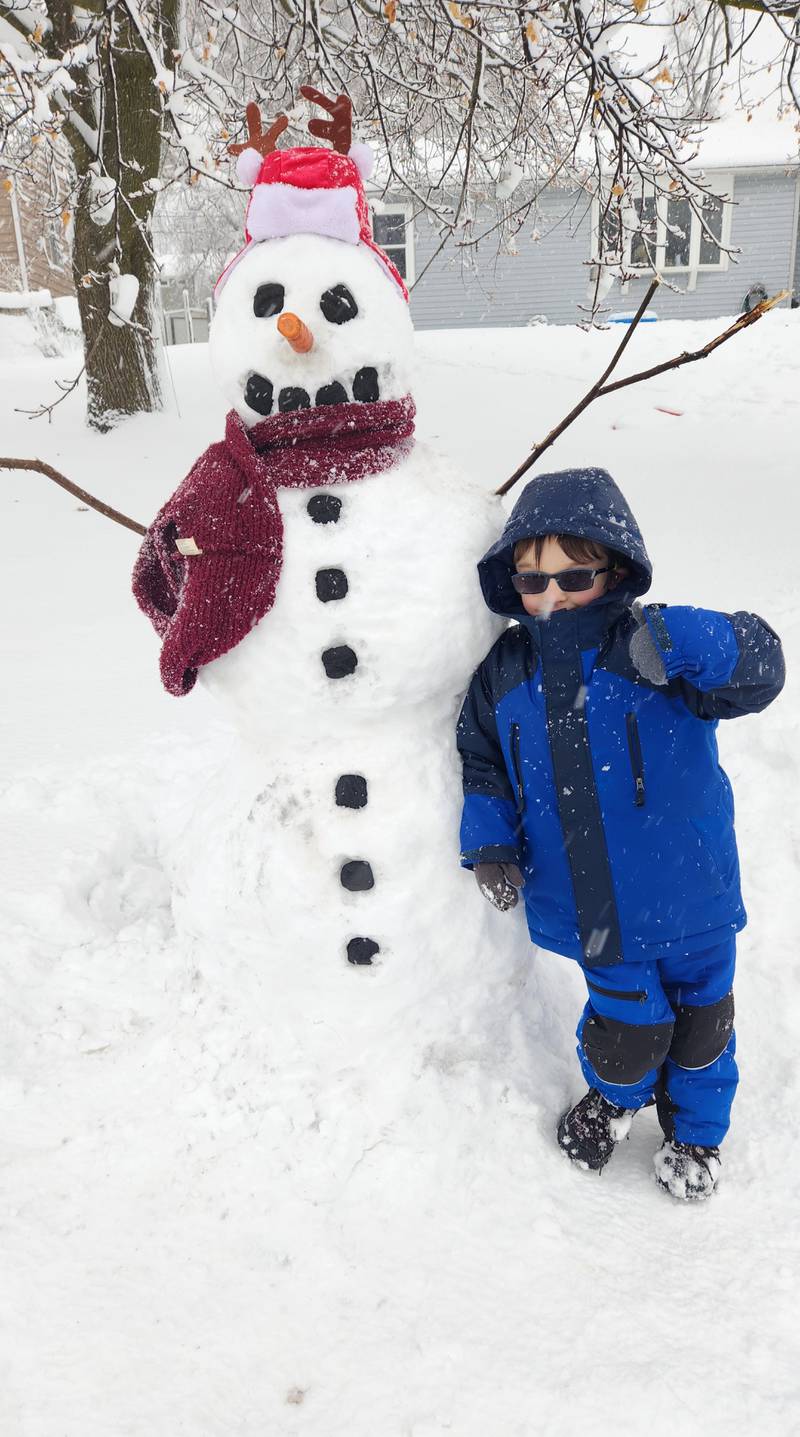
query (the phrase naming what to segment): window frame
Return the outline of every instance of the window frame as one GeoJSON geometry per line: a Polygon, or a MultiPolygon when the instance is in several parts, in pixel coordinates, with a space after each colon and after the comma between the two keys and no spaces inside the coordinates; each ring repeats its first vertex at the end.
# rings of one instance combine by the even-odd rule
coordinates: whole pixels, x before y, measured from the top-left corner
{"type": "Polygon", "coordinates": [[[43,257],[48,269],[54,273],[69,274],[71,259],[70,250],[66,237],[65,226],[60,217],[48,211],[36,211],[29,202],[26,206],[26,217],[39,227],[39,233],[35,241],[36,246],[43,257]]]}
{"type": "MultiPolygon", "coordinates": [[[[669,192],[656,192],[652,186],[636,195],[635,199],[656,197],[656,238],[652,262],[636,263],[631,260],[631,250],[635,234],[626,229],[621,266],[635,278],[655,271],[666,277],[674,275],[695,276],[699,273],[719,273],[729,269],[729,255],[727,251],[730,245],[734,194],[734,173],[719,173],[712,176],[707,182],[707,192],[723,199],[719,255],[715,262],[700,262],[700,252],[703,233],[697,215],[692,211],[688,263],[679,265],[666,265],[667,214],[670,197],[669,192]]],[[[600,200],[595,197],[595,218],[593,232],[598,256],[600,252],[600,200]]]]}
{"type": "MultiPolygon", "coordinates": [[[[372,216],[397,214],[402,216],[404,222],[406,274],[403,278],[407,288],[410,289],[415,280],[415,258],[413,213],[411,204],[400,201],[391,201],[368,196],[368,202],[372,216]]],[[[400,247],[395,245],[386,249],[380,246],[393,262],[392,250],[400,247]]]]}

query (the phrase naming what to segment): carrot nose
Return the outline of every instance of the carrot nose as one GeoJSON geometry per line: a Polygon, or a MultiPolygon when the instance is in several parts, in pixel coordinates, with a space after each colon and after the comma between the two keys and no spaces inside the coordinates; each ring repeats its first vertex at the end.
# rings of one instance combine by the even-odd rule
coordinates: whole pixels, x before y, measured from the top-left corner
{"type": "Polygon", "coordinates": [[[295,314],[291,312],[285,312],[280,315],[277,325],[278,330],[291,346],[296,353],[307,353],[313,348],[314,342],[313,334],[305,323],[295,314]]]}

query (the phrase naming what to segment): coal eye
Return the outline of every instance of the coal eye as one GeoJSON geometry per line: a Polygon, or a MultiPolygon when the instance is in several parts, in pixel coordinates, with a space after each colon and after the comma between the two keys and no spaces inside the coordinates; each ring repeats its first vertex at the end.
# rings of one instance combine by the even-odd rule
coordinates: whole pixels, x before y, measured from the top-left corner
{"type": "Polygon", "coordinates": [[[255,316],[260,318],[273,316],[281,312],[284,305],[285,295],[284,286],[278,283],[268,283],[259,286],[254,296],[253,309],[255,316]]]}
{"type": "Polygon", "coordinates": [[[323,293],[320,300],[320,308],[325,318],[330,322],[336,324],[343,324],[354,318],[358,312],[358,306],[352,294],[344,284],[338,284],[323,293]]]}

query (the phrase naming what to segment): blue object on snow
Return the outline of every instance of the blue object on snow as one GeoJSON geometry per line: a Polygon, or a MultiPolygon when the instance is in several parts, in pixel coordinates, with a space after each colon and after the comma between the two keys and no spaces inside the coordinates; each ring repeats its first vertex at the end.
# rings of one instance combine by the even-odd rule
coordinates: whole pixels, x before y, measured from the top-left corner
{"type": "MultiPolygon", "coordinates": [[[[612,314],[608,318],[608,322],[616,324],[631,324],[636,316],[634,312],[612,314]]],[[[656,322],[658,318],[657,314],[647,311],[638,322],[643,323],[656,322]]]]}

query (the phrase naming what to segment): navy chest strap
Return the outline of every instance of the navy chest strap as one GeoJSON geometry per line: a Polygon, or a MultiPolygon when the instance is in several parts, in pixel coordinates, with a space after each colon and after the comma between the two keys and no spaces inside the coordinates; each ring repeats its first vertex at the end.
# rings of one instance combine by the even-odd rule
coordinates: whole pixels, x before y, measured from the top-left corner
{"type": "Polygon", "coordinates": [[[548,632],[548,624],[541,624],[542,679],[560,822],[571,875],[584,961],[589,966],[606,966],[622,961],[621,935],[605,836],[589,746],[581,656],[576,636],[572,643],[559,624],[559,633],[548,632]]]}

